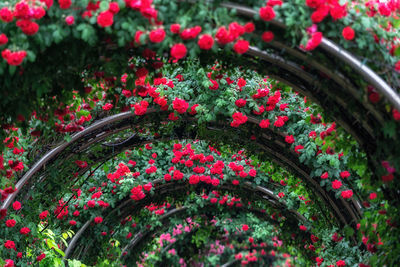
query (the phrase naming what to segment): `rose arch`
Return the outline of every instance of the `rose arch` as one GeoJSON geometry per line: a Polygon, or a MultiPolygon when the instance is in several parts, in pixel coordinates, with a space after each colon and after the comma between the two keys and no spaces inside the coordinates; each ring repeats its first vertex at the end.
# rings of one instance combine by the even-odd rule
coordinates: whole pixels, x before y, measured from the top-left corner
{"type": "Polygon", "coordinates": [[[0,69],[1,101],[0,206],[0,266],[132,266],[234,266],[238,265],[271,266],[394,266],[400,262],[397,240],[399,236],[399,188],[396,182],[400,165],[399,139],[400,101],[399,91],[400,53],[399,26],[400,1],[378,2],[290,0],[247,1],[83,0],[21,0],[0,3],[0,69]]]}

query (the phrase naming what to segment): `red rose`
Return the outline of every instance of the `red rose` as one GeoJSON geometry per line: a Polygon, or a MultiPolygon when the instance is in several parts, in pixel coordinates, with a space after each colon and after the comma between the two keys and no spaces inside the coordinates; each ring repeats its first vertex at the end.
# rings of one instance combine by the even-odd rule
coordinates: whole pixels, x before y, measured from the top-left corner
{"type": "Polygon", "coordinates": [[[242,224],[242,229],[243,231],[247,231],[249,228],[249,226],[245,224],[243,226],[242,224]]]}
{"type": "Polygon", "coordinates": [[[46,218],[48,216],[49,212],[47,210],[43,211],[43,212],[39,214],[39,218],[42,220],[46,218]]]}
{"type": "Polygon", "coordinates": [[[249,22],[244,25],[244,29],[246,33],[250,33],[254,31],[255,29],[255,27],[254,23],[250,22],[249,22]]]}
{"type": "Polygon", "coordinates": [[[269,21],[275,18],[275,13],[272,7],[268,6],[264,6],[266,7],[261,7],[259,11],[260,18],[265,21],[269,21]]]}
{"type": "Polygon", "coordinates": [[[325,5],[324,6],[320,6],[317,10],[312,13],[311,18],[312,22],[314,23],[318,23],[322,21],[329,13],[329,7],[325,5]]]}
{"type": "Polygon", "coordinates": [[[259,126],[262,128],[268,128],[270,125],[270,121],[268,119],[264,119],[260,121],[259,126]]]}
{"type": "Polygon", "coordinates": [[[336,266],[338,267],[342,267],[346,266],[346,264],[344,260],[340,260],[336,262],[336,266]]]}
{"type": "Polygon", "coordinates": [[[213,47],[214,41],[213,37],[211,35],[205,34],[199,38],[198,43],[199,48],[205,50],[209,50],[213,47]]]}
{"type": "Polygon", "coordinates": [[[323,36],[321,32],[314,32],[311,37],[307,43],[306,47],[304,48],[308,51],[313,50],[321,43],[323,36]]]}
{"type": "Polygon", "coordinates": [[[219,85],[217,81],[211,79],[210,81],[212,84],[213,85],[209,86],[209,89],[212,90],[217,90],[219,87],[219,85]]]}
{"type": "Polygon", "coordinates": [[[42,260],[47,256],[45,255],[47,254],[44,253],[40,254],[38,257],[37,255],[36,261],[40,262],[42,260]]]}
{"type": "Polygon", "coordinates": [[[353,194],[352,190],[346,190],[341,192],[341,196],[345,199],[351,198],[353,195],[353,194]]]}
{"type": "Polygon", "coordinates": [[[249,48],[249,42],[245,40],[239,40],[234,44],[233,48],[236,53],[241,54],[246,53],[249,48]]]}
{"type": "Polygon", "coordinates": [[[65,19],[66,24],[69,25],[73,25],[75,20],[73,16],[67,16],[65,19]]]}
{"type": "Polygon", "coordinates": [[[114,16],[112,12],[108,11],[103,11],[105,12],[102,12],[98,15],[97,20],[98,25],[102,27],[108,27],[112,25],[113,23],[113,16],[114,16]]]}
{"type": "Polygon", "coordinates": [[[287,135],[289,136],[285,136],[285,143],[286,141],[289,145],[290,144],[294,143],[295,139],[294,139],[293,135],[287,135]]]}
{"type": "Polygon", "coordinates": [[[265,32],[262,35],[262,40],[265,42],[270,42],[274,39],[274,35],[273,32],[269,31],[265,32]]]}
{"type": "Polygon", "coordinates": [[[8,41],[8,39],[6,35],[4,34],[0,34],[0,46],[6,44],[8,41]]]}
{"type": "Polygon", "coordinates": [[[61,9],[66,9],[70,8],[71,4],[72,4],[71,0],[58,0],[58,2],[60,6],[61,9]]]}
{"type": "Polygon", "coordinates": [[[349,26],[348,26],[343,29],[342,34],[343,38],[347,40],[353,40],[355,36],[355,33],[353,29],[349,26]]]}
{"type": "Polygon", "coordinates": [[[178,24],[172,24],[170,27],[170,31],[175,34],[179,34],[180,30],[180,25],[178,24]]]}
{"type": "Polygon", "coordinates": [[[300,225],[299,228],[301,231],[306,231],[307,229],[307,227],[303,225],[300,225]]]}
{"type": "Polygon", "coordinates": [[[172,57],[177,60],[181,59],[185,57],[187,53],[187,49],[185,45],[181,43],[179,43],[174,45],[173,45],[170,52],[172,57]]]}
{"type": "Polygon", "coordinates": [[[6,259],[5,261],[5,265],[2,267],[14,267],[15,265],[14,266],[14,261],[10,259],[6,259]]]}
{"type": "Polygon", "coordinates": [[[164,30],[164,29],[159,28],[151,31],[149,37],[150,41],[154,43],[158,43],[162,42],[165,38],[166,34],[164,30]]]}
{"type": "Polygon", "coordinates": [[[392,115],[394,119],[394,120],[399,121],[400,121],[400,112],[396,109],[393,108],[392,111],[392,115]]]}
{"type": "Polygon", "coordinates": [[[306,0],[306,5],[311,8],[317,8],[325,1],[321,0],[306,0]]]}
{"type": "Polygon", "coordinates": [[[15,201],[12,205],[12,206],[14,210],[18,210],[21,209],[21,203],[19,201],[15,201]]]}
{"type": "Polygon", "coordinates": [[[39,29],[39,25],[36,23],[32,21],[25,19],[21,20],[18,20],[16,24],[26,35],[32,35],[36,34],[39,29]]]}
{"type": "Polygon", "coordinates": [[[103,220],[103,218],[101,217],[95,217],[94,220],[95,223],[98,224],[102,222],[103,220]]]}
{"type": "Polygon", "coordinates": [[[321,175],[321,179],[327,179],[329,176],[328,172],[326,172],[321,175]]]}
{"type": "Polygon", "coordinates": [[[103,107],[102,105],[102,109],[106,111],[111,110],[113,107],[114,106],[110,103],[106,103],[103,107]]]}
{"type": "Polygon", "coordinates": [[[334,189],[338,189],[342,186],[342,182],[338,180],[334,180],[332,183],[332,188],[334,189]]]}
{"type": "Polygon", "coordinates": [[[117,2],[113,2],[109,3],[109,11],[114,14],[117,14],[120,10],[119,6],[117,2]]]}
{"type": "Polygon", "coordinates": [[[340,173],[340,175],[342,179],[346,179],[346,178],[350,177],[350,173],[348,171],[344,171],[340,173]]]}
{"type": "Polygon", "coordinates": [[[8,249],[15,249],[15,243],[13,241],[9,240],[8,240],[4,243],[4,247],[8,249]]]}
{"type": "Polygon", "coordinates": [[[240,108],[244,107],[246,104],[246,100],[244,99],[239,99],[235,101],[235,105],[240,108]]]}
{"type": "Polygon", "coordinates": [[[24,235],[28,235],[30,232],[31,231],[30,228],[26,227],[24,227],[20,229],[20,234],[24,235]]]}
{"type": "Polygon", "coordinates": [[[13,13],[6,7],[3,7],[0,11],[0,19],[5,22],[7,22],[7,23],[12,21],[14,16],[13,17],[13,13]]]}
{"type": "Polygon", "coordinates": [[[332,8],[330,9],[330,13],[333,19],[335,20],[340,19],[346,16],[347,14],[346,5],[341,6],[338,4],[337,4],[332,8]]]}
{"type": "Polygon", "coordinates": [[[11,228],[15,226],[16,222],[14,219],[10,219],[5,222],[5,223],[7,227],[11,228]]]}
{"type": "Polygon", "coordinates": [[[299,154],[302,152],[298,151],[304,149],[304,146],[302,145],[299,145],[295,146],[295,152],[299,154]]]}
{"type": "Polygon", "coordinates": [[[189,103],[188,103],[184,100],[183,99],[175,98],[172,103],[173,105],[173,109],[177,111],[178,113],[182,114],[186,112],[186,111],[189,107],[189,103]]]}

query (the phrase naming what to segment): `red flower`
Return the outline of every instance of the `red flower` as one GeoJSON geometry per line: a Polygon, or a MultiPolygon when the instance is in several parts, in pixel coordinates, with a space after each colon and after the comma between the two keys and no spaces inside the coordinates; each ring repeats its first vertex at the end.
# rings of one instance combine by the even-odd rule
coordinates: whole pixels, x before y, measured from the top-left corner
{"type": "Polygon", "coordinates": [[[249,226],[245,224],[243,226],[242,224],[242,229],[243,231],[247,231],[249,228],[249,226]]]}
{"type": "Polygon", "coordinates": [[[197,114],[196,108],[200,105],[198,104],[196,104],[194,105],[190,108],[189,114],[191,115],[193,115],[197,114]]]}
{"type": "Polygon", "coordinates": [[[336,262],[336,266],[339,267],[347,266],[346,265],[346,264],[344,260],[340,260],[336,262]]]}
{"type": "Polygon", "coordinates": [[[341,196],[345,199],[351,198],[353,195],[353,194],[352,190],[346,190],[341,192],[341,196]]]}
{"type": "Polygon", "coordinates": [[[242,124],[244,124],[247,120],[248,119],[247,116],[242,113],[238,112],[237,112],[232,115],[233,121],[232,123],[231,121],[231,126],[234,127],[238,127],[242,124]]]}
{"type": "Polygon", "coordinates": [[[377,193],[373,192],[374,193],[370,193],[369,198],[371,200],[373,200],[377,198],[377,193]]]}
{"type": "Polygon", "coordinates": [[[98,224],[102,222],[103,220],[103,218],[101,217],[95,217],[94,220],[95,223],[98,224]]]}
{"type": "Polygon", "coordinates": [[[210,81],[212,84],[212,86],[209,86],[209,89],[212,90],[217,90],[219,87],[219,85],[217,81],[210,79],[210,81]]]}
{"type": "Polygon", "coordinates": [[[24,235],[28,235],[30,232],[31,231],[30,228],[26,227],[24,227],[20,229],[20,234],[24,235]]]}
{"type": "Polygon", "coordinates": [[[143,188],[144,190],[149,192],[152,188],[152,186],[151,182],[146,183],[148,184],[143,185],[143,188]]]}
{"type": "Polygon", "coordinates": [[[355,36],[355,33],[353,29],[349,26],[348,26],[343,29],[342,34],[343,38],[347,40],[353,40],[355,36]]]}
{"type": "Polygon", "coordinates": [[[194,184],[198,184],[200,180],[200,179],[198,175],[191,175],[189,178],[189,184],[194,185],[194,184]]]}
{"type": "Polygon", "coordinates": [[[173,45],[170,52],[172,57],[177,60],[181,59],[185,57],[187,53],[187,49],[185,45],[181,43],[179,43],[174,45],[173,45]]]}
{"type": "Polygon", "coordinates": [[[271,31],[267,31],[263,33],[262,36],[262,40],[265,42],[271,42],[274,38],[274,33],[271,31]]]}
{"type": "Polygon", "coordinates": [[[120,10],[119,6],[117,2],[110,2],[109,5],[109,11],[113,13],[113,14],[117,14],[120,10]]]}
{"type": "Polygon", "coordinates": [[[10,219],[5,222],[5,223],[7,227],[11,228],[15,226],[16,222],[14,219],[10,219]]]}
{"type": "Polygon", "coordinates": [[[66,24],[69,25],[73,25],[75,21],[75,20],[74,16],[67,16],[65,19],[66,24]]]}
{"type": "Polygon", "coordinates": [[[317,32],[313,33],[310,39],[309,39],[305,48],[308,51],[314,50],[317,46],[321,43],[322,39],[323,36],[321,32],[317,32]]]}
{"type": "Polygon", "coordinates": [[[301,231],[306,231],[307,229],[307,227],[303,225],[300,225],[299,228],[301,231]]]}
{"type": "Polygon", "coordinates": [[[287,116],[278,116],[276,121],[274,122],[274,126],[277,127],[282,127],[285,123],[285,118],[283,118],[287,116]]]}
{"type": "Polygon", "coordinates": [[[45,255],[47,254],[44,253],[40,254],[38,257],[37,255],[36,261],[40,262],[42,260],[47,256],[45,255]]]}
{"type": "Polygon", "coordinates": [[[164,30],[165,29],[160,28],[158,29],[152,30],[149,35],[149,37],[150,41],[154,43],[158,43],[162,42],[165,38],[166,34],[164,30]]]}
{"type": "Polygon", "coordinates": [[[171,177],[172,178],[170,174],[165,174],[164,176],[164,180],[168,182],[169,181],[171,181],[171,177]]]}
{"type": "Polygon", "coordinates": [[[147,110],[147,108],[149,104],[146,100],[142,100],[140,103],[134,104],[135,114],[135,115],[140,116],[146,114],[147,110]]]}
{"type": "Polygon", "coordinates": [[[346,16],[347,15],[346,4],[342,6],[338,5],[340,4],[336,4],[330,9],[330,13],[333,19],[335,20],[340,19],[346,16]]]}
{"type": "Polygon", "coordinates": [[[329,7],[325,5],[321,6],[320,6],[317,10],[312,13],[311,18],[312,22],[314,23],[318,23],[322,21],[329,13],[329,7]]]}
{"type": "Polygon", "coordinates": [[[298,151],[304,149],[304,146],[302,145],[299,145],[295,146],[295,152],[299,154],[302,152],[298,151]]]}
{"type": "Polygon", "coordinates": [[[275,18],[275,13],[272,7],[268,6],[264,6],[266,7],[261,7],[259,11],[260,18],[265,21],[269,21],[275,18]]]}
{"type": "Polygon", "coordinates": [[[17,210],[21,209],[21,203],[19,201],[15,201],[12,206],[14,210],[17,210]]]}
{"type": "Polygon", "coordinates": [[[240,108],[244,107],[246,104],[246,100],[244,99],[239,99],[235,101],[235,105],[240,108]]]}
{"type": "Polygon", "coordinates": [[[250,33],[254,31],[255,29],[255,27],[254,23],[250,22],[249,22],[244,25],[244,29],[246,33],[250,33]]]}
{"type": "Polygon", "coordinates": [[[400,60],[398,60],[395,65],[395,71],[400,73],[400,60]]]}
{"type": "Polygon", "coordinates": [[[306,0],[306,5],[311,8],[318,8],[323,2],[324,4],[324,0],[306,0]]]}
{"type": "Polygon", "coordinates": [[[0,46],[1,46],[7,43],[8,41],[8,39],[6,35],[4,34],[0,34],[0,46]]]}
{"type": "Polygon", "coordinates": [[[106,111],[111,110],[113,107],[114,106],[110,103],[106,103],[106,104],[102,106],[102,109],[106,111]]]}
{"type": "Polygon", "coordinates": [[[278,195],[279,198],[281,198],[285,196],[286,195],[282,192],[279,192],[278,195]]]}
{"type": "Polygon", "coordinates": [[[113,18],[114,16],[112,12],[108,11],[103,11],[98,15],[97,20],[98,25],[102,27],[108,27],[112,25],[113,23],[113,18]]]}
{"type": "Polygon", "coordinates": [[[179,34],[180,30],[180,24],[172,24],[170,27],[170,31],[175,34],[179,34]]]}
{"type": "Polygon", "coordinates": [[[8,49],[4,49],[1,54],[4,59],[8,61],[6,62],[10,65],[17,66],[21,64],[25,57],[26,57],[27,53],[26,51],[20,51],[12,52],[8,49]]]}
{"type": "Polygon", "coordinates": [[[186,112],[186,111],[189,107],[189,103],[188,103],[184,100],[183,99],[175,98],[172,103],[173,105],[173,109],[177,111],[178,113],[182,114],[186,112]]]}
{"type": "Polygon", "coordinates": [[[58,0],[58,2],[60,6],[61,9],[66,9],[70,8],[71,4],[72,4],[71,0],[58,0]]]}
{"type": "Polygon", "coordinates": [[[46,210],[44,211],[39,214],[39,218],[42,220],[43,220],[48,216],[49,212],[46,210]]]}
{"type": "Polygon", "coordinates": [[[169,120],[174,121],[178,120],[179,118],[180,117],[176,116],[174,112],[173,112],[169,114],[169,117],[168,115],[169,120]]]}
{"type": "Polygon", "coordinates": [[[396,109],[393,108],[392,111],[392,115],[394,119],[394,120],[399,121],[400,121],[400,112],[396,109]]]}
{"type": "Polygon", "coordinates": [[[86,161],[76,160],[75,162],[77,166],[78,164],[78,167],[82,168],[86,168],[88,165],[86,161]]]}
{"type": "Polygon", "coordinates": [[[342,186],[342,182],[338,180],[334,180],[332,183],[332,188],[334,189],[338,189],[342,186]]]}
{"type": "Polygon", "coordinates": [[[4,247],[8,249],[15,249],[15,245],[14,241],[8,240],[4,243],[4,247]]]}
{"type": "Polygon", "coordinates": [[[259,126],[262,128],[268,128],[270,125],[270,121],[268,119],[264,119],[260,121],[259,126]]]}
{"type": "Polygon", "coordinates": [[[384,175],[381,177],[383,182],[390,182],[394,179],[394,175],[391,173],[387,175],[384,175]]]}
{"type": "Polygon", "coordinates": [[[342,179],[346,179],[346,178],[350,177],[350,173],[347,171],[342,171],[340,174],[340,175],[342,179]]]}
{"type": "Polygon", "coordinates": [[[326,172],[321,175],[321,179],[327,179],[329,176],[328,172],[326,172]]]}
{"type": "Polygon", "coordinates": [[[39,25],[36,23],[32,21],[25,19],[21,20],[18,20],[16,24],[26,35],[32,35],[36,34],[39,29],[39,25]]]}
{"type": "Polygon", "coordinates": [[[14,267],[15,265],[14,266],[14,261],[10,259],[6,259],[5,261],[5,265],[2,267],[14,267]]]}
{"type": "Polygon", "coordinates": [[[175,170],[173,173],[173,179],[175,180],[179,180],[183,179],[184,174],[180,171],[179,170],[175,170]]]}
{"type": "Polygon", "coordinates": [[[294,143],[295,139],[294,139],[293,135],[289,135],[285,137],[285,143],[286,141],[289,145],[290,144],[294,143]]]}
{"type": "Polygon", "coordinates": [[[213,37],[211,35],[205,34],[199,38],[198,43],[199,48],[205,50],[209,50],[213,47],[214,41],[213,37]]]}
{"type": "Polygon", "coordinates": [[[7,23],[12,21],[14,16],[13,15],[12,11],[11,11],[6,7],[2,7],[4,8],[0,9],[0,19],[5,22],[7,23]]]}
{"type": "Polygon", "coordinates": [[[249,42],[245,40],[239,40],[234,44],[233,48],[236,53],[241,54],[246,53],[249,48],[249,42]]]}

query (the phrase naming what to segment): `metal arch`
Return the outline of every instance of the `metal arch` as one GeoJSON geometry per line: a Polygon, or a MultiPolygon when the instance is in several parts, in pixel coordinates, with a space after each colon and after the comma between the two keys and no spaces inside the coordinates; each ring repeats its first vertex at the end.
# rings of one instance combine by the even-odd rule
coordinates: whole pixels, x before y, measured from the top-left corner
{"type": "MultiPolygon", "coordinates": [[[[266,195],[271,199],[261,198],[269,202],[277,207],[282,207],[286,206],[286,202],[279,201],[279,199],[272,191],[267,188],[261,186],[257,186],[253,188],[251,182],[246,182],[243,188],[247,190],[263,193],[264,197],[266,195]]],[[[90,219],[85,223],[73,238],[70,242],[65,253],[64,260],[69,258],[82,234],[86,231],[93,219],[90,219]]],[[[163,180],[162,179],[158,179],[154,181],[154,190],[159,191],[166,188],[173,187],[173,191],[177,191],[181,189],[180,187],[176,187],[176,184],[173,182],[162,184],[163,180]]],[[[109,218],[117,211],[122,210],[127,207],[128,208],[132,207],[135,202],[132,199],[128,198],[112,210],[105,218],[109,218]]],[[[286,209],[287,211],[300,221],[308,221],[305,217],[296,211],[294,210],[286,209]]],[[[178,211],[178,210],[173,213],[168,213],[162,216],[172,215],[178,211]]],[[[220,188],[225,189],[232,190],[231,188],[227,188],[221,185],[220,188]]],[[[181,186],[187,187],[187,185],[183,185],[181,186]]],[[[124,217],[125,213],[121,216],[124,217]]],[[[165,194],[164,192],[159,194],[165,194]]],[[[142,237],[138,237],[139,239],[142,237]]]]}
{"type": "MultiPolygon", "coordinates": [[[[263,146],[264,150],[271,156],[275,156],[278,160],[278,164],[282,166],[289,166],[307,180],[311,181],[311,185],[319,187],[320,186],[314,182],[302,169],[295,164],[292,159],[288,159],[283,155],[277,155],[277,151],[274,151],[268,148],[268,144],[267,146],[263,146]]],[[[320,192],[319,196],[332,208],[341,220],[343,224],[347,224],[347,221],[340,211],[339,207],[337,207],[335,202],[330,198],[322,188],[317,188],[320,192]]],[[[95,124],[93,128],[96,130],[99,123],[105,124],[105,122],[110,122],[108,123],[114,122],[122,118],[129,119],[134,114],[128,112],[112,116],[111,116],[95,124]]],[[[354,213],[348,205],[348,203],[342,203],[347,207],[346,209],[352,214],[353,220],[356,221],[356,216],[354,216],[354,213]]],[[[256,123],[257,125],[258,121],[250,118],[249,122],[256,123]]],[[[54,157],[56,155],[50,151],[45,157],[49,155],[54,157]]],[[[87,134],[91,127],[84,130],[87,134]]],[[[149,113],[156,112],[153,110],[149,110],[149,113]]],[[[58,146],[55,150],[60,148],[58,146]]],[[[63,145],[59,146],[63,148],[63,145]]],[[[80,134],[82,135],[82,131],[80,134]]],[[[282,147],[279,148],[282,149],[282,147]]]]}
{"type": "MultiPolygon", "coordinates": [[[[395,91],[381,78],[372,70],[367,66],[361,62],[354,56],[344,49],[337,45],[333,42],[327,38],[323,37],[321,42],[320,47],[327,52],[347,64],[351,67],[380,92],[387,97],[387,98],[397,110],[400,110],[400,95],[395,91]]],[[[248,7],[239,5],[232,3],[226,2],[228,3],[222,3],[221,6],[231,9],[236,9],[239,13],[248,17],[252,17],[258,13],[255,10],[248,7]]],[[[270,22],[270,23],[280,28],[285,29],[286,25],[279,21],[274,20],[270,22]]]]}

